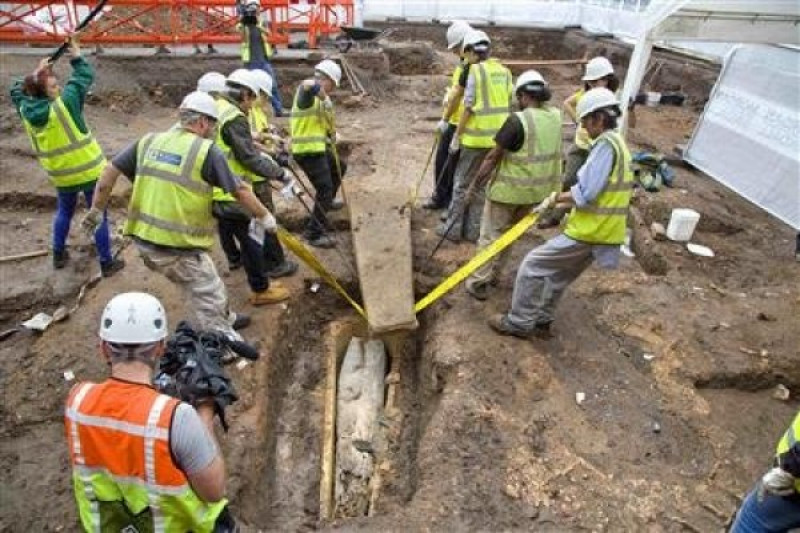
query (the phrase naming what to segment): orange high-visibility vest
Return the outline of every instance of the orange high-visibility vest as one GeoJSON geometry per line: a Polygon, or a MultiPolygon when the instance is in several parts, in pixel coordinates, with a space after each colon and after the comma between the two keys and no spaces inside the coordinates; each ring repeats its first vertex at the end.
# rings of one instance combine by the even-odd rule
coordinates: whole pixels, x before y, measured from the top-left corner
{"type": "Polygon", "coordinates": [[[124,530],[127,526],[140,527],[139,520],[145,520],[153,531],[173,532],[181,531],[210,532],[227,501],[206,504],[194,493],[183,471],[173,462],[169,441],[171,420],[179,401],[144,385],[111,379],[100,384],[80,383],[73,388],[68,399],[65,417],[67,437],[73,473],[73,483],[81,521],[86,531],[124,530]]]}

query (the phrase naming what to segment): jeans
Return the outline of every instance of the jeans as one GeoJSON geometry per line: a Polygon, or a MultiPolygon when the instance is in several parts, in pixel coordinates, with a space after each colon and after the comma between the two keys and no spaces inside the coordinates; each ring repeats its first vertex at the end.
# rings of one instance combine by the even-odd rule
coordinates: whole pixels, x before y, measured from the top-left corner
{"type": "MultiPolygon", "coordinates": [[[[94,191],[94,183],[82,190],[69,192],[57,191],[57,209],[53,224],[53,251],[59,253],[65,250],[67,238],[79,195],[82,193],[89,207],[92,203],[94,191]]],[[[94,236],[95,243],[100,263],[107,264],[112,261],[111,246],[107,216],[104,211],[103,219],[94,236]]]]}
{"type": "Polygon", "coordinates": [[[445,208],[449,206],[452,197],[453,189],[453,179],[460,151],[452,154],[449,153],[449,146],[456,129],[455,125],[450,124],[440,137],[435,158],[434,173],[434,191],[432,197],[433,202],[438,206],[445,208]]]}
{"type": "Polygon", "coordinates": [[[247,277],[248,284],[253,292],[262,292],[268,289],[269,281],[264,269],[262,251],[258,243],[249,237],[249,221],[241,219],[227,218],[217,218],[219,236],[221,245],[229,261],[234,262],[241,260],[247,277]]]}
{"type": "Polygon", "coordinates": [[[306,227],[307,238],[314,239],[320,237],[329,225],[327,214],[341,184],[341,180],[347,170],[344,161],[339,160],[341,175],[337,171],[337,166],[332,152],[330,150],[323,154],[296,155],[295,159],[310,180],[316,192],[315,202],[312,215],[306,227]]]}
{"type": "Polygon", "coordinates": [[[781,533],[800,527],[800,493],[785,497],[768,494],[764,495],[763,501],[758,502],[758,484],[747,496],[738,512],[730,531],[734,533],[781,533]]]}
{"type": "Polygon", "coordinates": [[[283,115],[283,106],[278,85],[278,80],[274,69],[271,63],[267,60],[263,60],[259,61],[250,61],[244,67],[250,70],[254,70],[259,69],[264,71],[271,76],[273,82],[272,89],[271,103],[276,117],[279,117],[283,115]]]}

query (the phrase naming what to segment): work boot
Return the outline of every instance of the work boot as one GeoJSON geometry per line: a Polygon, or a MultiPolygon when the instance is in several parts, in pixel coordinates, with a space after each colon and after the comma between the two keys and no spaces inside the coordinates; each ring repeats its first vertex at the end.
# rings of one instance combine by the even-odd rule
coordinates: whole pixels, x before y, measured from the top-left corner
{"type": "Polygon", "coordinates": [[[267,271],[267,277],[274,279],[291,276],[296,273],[298,269],[298,265],[295,261],[285,260],[282,264],[274,268],[267,271]]]}
{"type": "Polygon", "coordinates": [[[336,211],[340,210],[344,207],[344,203],[342,199],[334,198],[331,202],[331,204],[329,210],[332,211],[336,211]]]}
{"type": "Polygon", "coordinates": [[[101,271],[102,277],[111,277],[117,272],[123,269],[125,265],[125,261],[121,259],[113,259],[106,263],[101,263],[101,271]]]}
{"type": "Polygon", "coordinates": [[[313,238],[309,238],[309,245],[319,248],[335,248],[335,243],[333,239],[327,235],[323,234],[313,238]]]}
{"type": "Polygon", "coordinates": [[[287,300],[290,296],[289,290],[276,282],[273,282],[267,290],[259,292],[254,292],[249,299],[249,303],[254,306],[258,306],[272,304],[287,300]]]}
{"type": "Polygon", "coordinates": [[[465,281],[465,289],[471,296],[480,301],[485,301],[488,297],[488,289],[486,284],[469,280],[465,281]]]}
{"type": "Polygon", "coordinates": [[[514,336],[519,338],[528,339],[534,336],[545,338],[550,338],[550,323],[538,324],[531,330],[527,330],[514,325],[508,319],[507,314],[495,314],[487,321],[489,326],[496,332],[502,335],[510,336],[514,336]]]}
{"type": "Polygon", "coordinates": [[[54,249],[53,256],[53,265],[55,269],[63,269],[66,265],[69,258],[69,254],[66,249],[62,251],[55,251],[54,249]]]}
{"type": "Polygon", "coordinates": [[[247,315],[240,313],[234,313],[234,319],[231,326],[234,330],[239,330],[244,329],[249,326],[251,322],[251,318],[247,315]]]}

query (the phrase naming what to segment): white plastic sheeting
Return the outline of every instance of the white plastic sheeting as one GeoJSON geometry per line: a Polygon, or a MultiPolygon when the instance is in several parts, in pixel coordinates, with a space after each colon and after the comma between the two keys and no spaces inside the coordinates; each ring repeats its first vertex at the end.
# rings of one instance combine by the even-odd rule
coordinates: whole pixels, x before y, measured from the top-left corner
{"type": "Polygon", "coordinates": [[[800,91],[800,50],[786,47],[763,45],[743,45],[734,49],[728,57],[706,108],[697,125],[685,155],[687,161],[793,227],[800,230],[800,91]]]}

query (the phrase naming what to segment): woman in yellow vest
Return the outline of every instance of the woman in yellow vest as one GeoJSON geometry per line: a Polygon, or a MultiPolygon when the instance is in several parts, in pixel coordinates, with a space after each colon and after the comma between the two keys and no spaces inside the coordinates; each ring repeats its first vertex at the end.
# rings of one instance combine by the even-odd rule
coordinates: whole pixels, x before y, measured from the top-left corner
{"type": "MultiPolygon", "coordinates": [[[[53,265],[57,270],[65,266],[69,257],[66,242],[79,195],[83,195],[87,204],[91,206],[95,184],[106,163],[102,150],[87,126],[83,113],[86,94],[94,79],[94,69],[81,55],[77,40],[72,38],[70,44],[72,75],[62,90],[59,86],[48,59],[43,59],[34,73],[21,80],[15,80],[10,91],[12,100],[20,116],[38,159],[57,191],[57,209],[53,226],[53,265]]],[[[103,276],[109,276],[123,267],[124,261],[112,258],[108,224],[104,213],[103,220],[94,237],[103,276]]]]}
{"type": "Polygon", "coordinates": [[[444,209],[449,206],[452,195],[454,173],[458,159],[458,152],[449,153],[449,147],[456,129],[463,110],[463,96],[469,69],[469,64],[462,49],[463,38],[472,29],[469,24],[461,20],[456,20],[451,23],[446,32],[447,48],[458,56],[459,62],[451,76],[451,82],[444,97],[443,104],[444,108],[442,118],[437,124],[435,132],[438,137],[438,143],[434,166],[434,191],[432,196],[423,204],[423,208],[433,210],[444,209]]]}
{"type": "Polygon", "coordinates": [[[795,528],[800,528],[800,411],[798,411],[791,424],[778,443],[772,467],[761,479],[757,485],[747,496],[741,507],[731,528],[731,533],[765,533],[795,531],[795,528]]]}
{"type": "MultiPolygon", "coordinates": [[[[613,66],[607,58],[599,56],[592,59],[587,63],[584,76],[582,77],[583,87],[568,97],[563,104],[564,111],[571,120],[577,124],[574,142],[567,153],[564,174],[562,181],[562,190],[566,191],[577,182],[577,173],[588,157],[591,141],[585,129],[580,125],[576,112],[577,106],[584,94],[593,88],[604,87],[615,93],[619,86],[619,81],[614,72],[613,66]]],[[[567,211],[563,209],[557,209],[542,217],[537,227],[544,228],[557,226],[567,211]]]]}
{"type": "MultiPolygon", "coordinates": [[[[495,146],[485,158],[475,179],[475,187],[482,187],[495,174],[487,189],[477,248],[484,249],[530,212],[531,208],[560,188],[561,164],[561,113],[559,109],[547,104],[551,97],[550,89],[539,72],[530,69],[520,75],[515,85],[515,93],[521,110],[508,116],[505,122],[494,138],[495,146]]],[[[489,285],[494,283],[510,252],[510,246],[472,274],[465,282],[465,287],[469,294],[480,300],[486,300],[489,285]]]]}
{"type": "Polygon", "coordinates": [[[467,191],[483,159],[494,146],[494,136],[503,124],[511,109],[512,76],[509,70],[498,61],[490,56],[490,39],[483,31],[473,30],[464,35],[462,47],[471,64],[463,99],[463,110],[449,148],[450,153],[459,152],[458,163],[455,170],[453,191],[447,219],[437,230],[437,234],[456,242],[463,238],[475,242],[478,238],[484,195],[482,189],[474,188],[468,197],[467,191]]]}
{"type": "Polygon", "coordinates": [[[623,139],[615,130],[621,112],[618,101],[612,92],[604,88],[589,90],[579,104],[577,110],[579,119],[587,131],[593,143],[588,159],[578,172],[578,182],[566,193],[553,192],[539,207],[540,211],[559,204],[572,206],[564,232],[528,253],[519,267],[515,282],[510,311],[490,318],[489,325],[498,333],[526,338],[532,335],[548,335],[556,305],[564,291],[595,259],[601,268],[616,268],[619,260],[620,246],[625,240],[627,215],[634,181],[630,167],[631,157],[623,139]]]}

